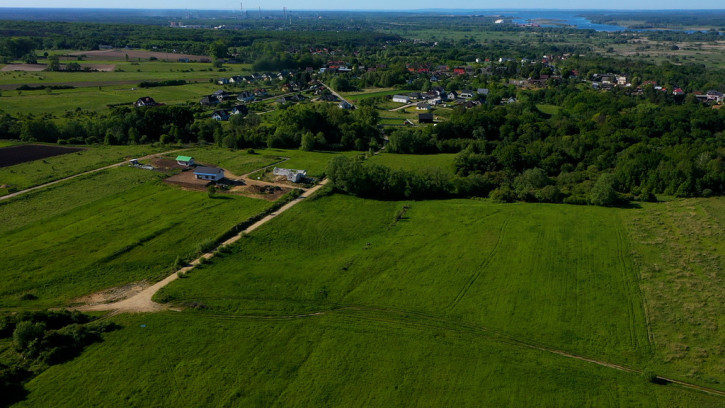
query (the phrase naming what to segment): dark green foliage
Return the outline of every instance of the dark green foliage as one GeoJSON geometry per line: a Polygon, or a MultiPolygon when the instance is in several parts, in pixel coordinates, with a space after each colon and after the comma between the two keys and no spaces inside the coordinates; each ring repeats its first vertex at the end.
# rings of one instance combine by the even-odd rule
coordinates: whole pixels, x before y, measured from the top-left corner
{"type": "Polygon", "coordinates": [[[604,173],[600,176],[592,188],[589,199],[591,203],[595,205],[606,206],[613,205],[617,200],[617,195],[614,186],[614,175],[604,173]]]}
{"type": "Polygon", "coordinates": [[[118,325],[110,322],[90,323],[91,318],[79,312],[59,311],[40,311],[36,312],[26,312],[15,315],[4,315],[0,320],[0,337],[12,337],[13,348],[18,353],[13,356],[7,354],[3,357],[14,359],[10,364],[0,363],[0,393],[3,397],[0,406],[10,402],[15,402],[23,399],[26,393],[23,386],[26,381],[43,371],[45,367],[66,362],[79,355],[86,346],[102,340],[102,333],[118,329],[118,325]]]}
{"type": "Polygon", "coordinates": [[[166,80],[164,81],[144,81],[138,84],[140,88],[162,87],[165,86],[178,86],[187,84],[186,80],[166,80]]]}

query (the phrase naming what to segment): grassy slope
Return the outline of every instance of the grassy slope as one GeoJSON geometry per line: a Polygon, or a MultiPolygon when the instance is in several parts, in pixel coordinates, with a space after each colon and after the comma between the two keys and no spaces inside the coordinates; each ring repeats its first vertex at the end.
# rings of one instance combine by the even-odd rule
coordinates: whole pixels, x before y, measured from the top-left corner
{"type": "Polygon", "coordinates": [[[294,208],[279,221],[246,239],[236,255],[216,261],[210,272],[199,272],[200,277],[169,286],[164,293],[172,299],[202,301],[218,311],[237,313],[298,313],[348,305],[362,305],[419,312],[438,318],[448,318],[482,325],[494,330],[593,356],[604,356],[619,362],[640,362],[650,354],[641,302],[633,282],[635,275],[631,264],[619,256],[623,246],[615,210],[597,208],[548,205],[497,205],[487,202],[464,200],[416,202],[397,225],[391,225],[402,204],[337,196],[319,200],[317,205],[294,208]],[[216,279],[203,279],[207,273],[213,273],[216,279]]]}
{"type": "Polygon", "coordinates": [[[657,370],[669,374],[676,374],[692,381],[720,388],[725,381],[725,313],[725,300],[722,295],[722,289],[725,285],[722,270],[722,261],[725,255],[725,200],[719,198],[679,200],[658,204],[645,204],[644,211],[621,213],[634,243],[635,257],[642,276],[641,285],[647,300],[647,306],[658,363],[657,370]]]}
{"type": "Polygon", "coordinates": [[[715,407],[723,402],[719,399],[669,386],[664,387],[646,383],[640,377],[542,352],[514,347],[468,333],[397,324],[385,321],[358,321],[335,316],[283,321],[229,320],[183,313],[114,316],[124,329],[104,335],[105,341],[91,346],[83,355],[68,363],[50,368],[28,384],[30,395],[19,407],[49,406],[60,407],[86,405],[101,407],[134,406],[324,406],[347,407],[384,406],[505,406],[620,407],[715,407]]]}
{"type": "MultiPolygon", "coordinates": [[[[295,169],[303,169],[307,171],[308,176],[315,177],[319,177],[325,172],[328,162],[334,157],[338,155],[342,155],[350,157],[356,156],[363,153],[355,151],[332,152],[320,151],[314,151],[310,152],[306,151],[286,149],[266,149],[256,151],[263,155],[281,157],[291,159],[279,164],[280,167],[295,169]]],[[[257,177],[261,175],[260,171],[249,176],[257,177]]]]}
{"type": "Polygon", "coordinates": [[[371,157],[369,161],[396,169],[403,169],[413,171],[431,170],[438,169],[447,173],[452,173],[455,154],[418,155],[385,153],[371,157]]]}
{"type": "Polygon", "coordinates": [[[37,185],[42,184],[83,172],[119,162],[129,157],[137,157],[163,151],[168,148],[155,148],[149,145],[139,145],[135,146],[89,146],[86,150],[77,152],[24,163],[8,167],[0,168],[0,184],[5,184],[20,190],[37,185]]]}
{"type": "MultiPolygon", "coordinates": [[[[498,205],[483,201],[461,200],[414,202],[404,217],[395,224],[394,217],[405,203],[364,200],[335,195],[301,204],[243,240],[233,253],[224,255],[168,287],[160,296],[182,304],[196,303],[200,309],[174,313],[113,317],[126,328],[110,334],[74,361],[50,369],[29,383],[30,398],[19,406],[77,406],[81,401],[98,406],[141,405],[310,406],[569,406],[720,407],[724,400],[671,385],[664,387],[643,382],[642,377],[517,345],[512,338],[640,367],[655,367],[657,372],[683,379],[685,364],[698,364],[687,355],[663,372],[661,354],[678,320],[654,322],[655,358],[650,353],[639,292],[633,284],[646,257],[692,254],[688,239],[704,239],[721,249],[719,222],[725,221],[722,200],[688,200],[631,210],[554,205],[498,205]],[[702,238],[690,233],[678,235],[674,248],[658,248],[648,241],[629,243],[657,231],[641,230],[643,221],[662,229],[675,214],[683,217],[685,224],[696,226],[705,217],[713,223],[702,238]],[[308,317],[288,318],[308,312],[323,312],[308,317]],[[675,248],[685,252],[662,253],[675,248]]],[[[700,313],[688,307],[690,294],[678,302],[679,289],[659,286],[662,308],[682,306],[704,324],[720,318],[717,301],[700,313]]],[[[714,297],[721,286],[702,279],[698,287],[706,298],[714,297]]],[[[700,369],[715,373],[722,365],[712,359],[700,369]]],[[[716,350],[719,331],[705,336],[716,350]]],[[[647,286],[648,275],[643,271],[645,294],[654,295],[647,286]]],[[[702,333],[702,327],[692,326],[689,332],[702,333]]]]}
{"type": "Polygon", "coordinates": [[[72,111],[78,108],[91,111],[99,111],[106,110],[108,104],[128,104],[129,106],[140,97],[149,96],[158,102],[170,105],[188,103],[186,102],[198,103],[202,96],[207,95],[221,88],[220,86],[208,83],[200,83],[180,86],[157,87],[145,89],[141,88],[131,89],[134,85],[91,87],[86,87],[67,90],[54,90],[49,94],[46,90],[34,91],[23,91],[19,96],[13,91],[6,91],[2,98],[4,110],[10,114],[23,113],[31,113],[36,114],[53,113],[59,116],[66,111],[72,111]]]}
{"type": "Polygon", "coordinates": [[[0,307],[46,307],[65,303],[73,298],[112,286],[145,279],[154,280],[168,273],[177,256],[185,257],[196,251],[200,243],[218,236],[235,224],[262,210],[267,202],[240,197],[208,198],[206,193],[185,191],[163,184],[158,173],[124,167],[108,170],[22,196],[0,204],[0,244],[3,248],[3,268],[0,286],[0,307]],[[36,301],[24,302],[19,299],[20,295],[31,292],[40,298],[36,301]]]}

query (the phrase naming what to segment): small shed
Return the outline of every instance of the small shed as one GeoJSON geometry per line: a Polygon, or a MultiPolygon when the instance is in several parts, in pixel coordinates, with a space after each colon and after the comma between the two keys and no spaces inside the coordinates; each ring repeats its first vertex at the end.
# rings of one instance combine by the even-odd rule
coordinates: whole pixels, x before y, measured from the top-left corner
{"type": "Polygon", "coordinates": [[[176,159],[177,164],[185,166],[193,166],[195,162],[194,163],[194,158],[190,156],[186,156],[178,155],[176,159]]]}
{"type": "Polygon", "coordinates": [[[220,168],[212,167],[200,166],[202,167],[198,167],[194,170],[194,174],[197,179],[205,180],[216,181],[220,180],[224,178],[224,170],[220,168]]]}

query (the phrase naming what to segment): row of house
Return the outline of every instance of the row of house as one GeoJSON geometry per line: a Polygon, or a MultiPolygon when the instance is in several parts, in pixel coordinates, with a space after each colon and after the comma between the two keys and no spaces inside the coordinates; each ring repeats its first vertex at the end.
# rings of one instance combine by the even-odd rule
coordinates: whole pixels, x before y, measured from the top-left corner
{"type": "Polygon", "coordinates": [[[255,73],[248,75],[237,75],[227,78],[221,78],[216,81],[218,85],[236,84],[245,83],[249,84],[260,81],[275,80],[279,80],[281,81],[293,76],[295,72],[289,71],[281,71],[274,73],[255,73]]]}

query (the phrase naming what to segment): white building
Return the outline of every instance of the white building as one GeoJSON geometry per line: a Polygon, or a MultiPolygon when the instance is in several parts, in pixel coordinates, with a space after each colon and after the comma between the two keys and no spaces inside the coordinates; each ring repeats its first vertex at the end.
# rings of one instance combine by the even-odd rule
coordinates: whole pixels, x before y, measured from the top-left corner
{"type": "Polygon", "coordinates": [[[224,170],[220,168],[212,167],[208,167],[202,166],[198,167],[194,170],[194,174],[197,179],[216,181],[220,180],[224,178],[224,170]]]}
{"type": "Polygon", "coordinates": [[[406,104],[410,103],[410,97],[406,95],[394,95],[392,99],[393,102],[402,103],[406,104]]]}

